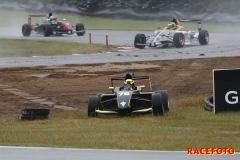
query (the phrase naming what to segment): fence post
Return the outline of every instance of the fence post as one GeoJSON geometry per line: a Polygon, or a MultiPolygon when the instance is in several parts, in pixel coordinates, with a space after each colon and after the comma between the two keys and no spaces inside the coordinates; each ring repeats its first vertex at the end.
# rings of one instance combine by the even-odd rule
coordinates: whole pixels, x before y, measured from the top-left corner
{"type": "Polygon", "coordinates": [[[106,35],[106,48],[108,49],[109,48],[108,43],[108,35],[106,35]]]}
{"type": "Polygon", "coordinates": [[[91,33],[89,33],[89,41],[90,45],[92,41],[91,38],[91,33]]]}

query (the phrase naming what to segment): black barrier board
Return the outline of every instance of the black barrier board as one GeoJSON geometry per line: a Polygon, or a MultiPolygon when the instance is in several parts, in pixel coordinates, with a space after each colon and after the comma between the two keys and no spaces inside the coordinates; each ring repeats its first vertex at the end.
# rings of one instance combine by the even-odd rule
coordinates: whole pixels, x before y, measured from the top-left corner
{"type": "Polygon", "coordinates": [[[240,69],[233,69],[227,70],[229,69],[225,69],[223,70],[213,70],[213,95],[214,113],[222,112],[227,111],[235,111],[240,110],[240,98],[239,100],[240,92],[240,69]]]}

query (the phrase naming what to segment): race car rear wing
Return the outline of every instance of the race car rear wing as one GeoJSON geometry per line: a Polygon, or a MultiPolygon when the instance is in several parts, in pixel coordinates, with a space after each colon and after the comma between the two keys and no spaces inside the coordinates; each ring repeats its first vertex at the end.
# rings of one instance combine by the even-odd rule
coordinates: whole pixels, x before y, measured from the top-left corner
{"type": "Polygon", "coordinates": [[[178,20],[181,22],[198,22],[198,30],[200,31],[202,28],[201,19],[197,20],[178,20]]]}
{"type": "MultiPolygon", "coordinates": [[[[149,83],[150,90],[152,91],[151,82],[151,81],[149,76],[136,76],[131,78],[133,79],[131,80],[139,80],[144,79],[148,79],[149,83]]],[[[111,80],[111,85],[113,88],[113,81],[116,80],[123,80],[124,82],[125,78],[126,77],[112,77],[111,80]]]]}
{"type": "Polygon", "coordinates": [[[45,17],[47,15],[28,15],[28,24],[31,24],[31,17],[45,17]]]}

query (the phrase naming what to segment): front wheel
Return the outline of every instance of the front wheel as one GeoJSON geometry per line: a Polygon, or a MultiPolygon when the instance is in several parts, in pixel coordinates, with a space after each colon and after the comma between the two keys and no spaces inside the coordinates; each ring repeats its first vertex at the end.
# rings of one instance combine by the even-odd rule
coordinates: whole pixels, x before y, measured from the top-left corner
{"type": "Polygon", "coordinates": [[[141,49],[145,48],[146,40],[146,36],[143,34],[138,34],[135,36],[134,43],[135,48],[137,48],[141,49]]]}
{"type": "Polygon", "coordinates": [[[30,36],[31,32],[31,25],[29,24],[24,24],[22,27],[22,34],[25,38],[26,37],[30,36]]]}
{"type": "Polygon", "coordinates": [[[94,117],[99,115],[94,111],[98,108],[98,96],[90,96],[88,100],[88,114],[89,118],[90,116],[94,117]]]}
{"type": "Polygon", "coordinates": [[[79,36],[83,36],[85,33],[85,29],[83,24],[82,23],[78,23],[77,25],[76,23],[76,29],[78,37],[79,36]]]}
{"type": "Polygon", "coordinates": [[[173,37],[173,43],[176,48],[180,48],[184,46],[185,44],[185,38],[183,34],[181,33],[175,33],[173,37]]]}
{"type": "Polygon", "coordinates": [[[159,93],[162,95],[162,100],[164,111],[165,113],[169,112],[169,105],[168,92],[165,90],[161,90],[156,92],[159,93]]]}
{"type": "Polygon", "coordinates": [[[43,34],[45,37],[49,37],[52,33],[52,29],[50,25],[51,24],[45,24],[43,27],[43,34]]]}
{"type": "Polygon", "coordinates": [[[206,45],[209,43],[210,35],[209,37],[209,32],[205,30],[200,30],[198,39],[200,44],[202,45],[206,45]]]}
{"type": "Polygon", "coordinates": [[[164,115],[164,111],[162,99],[162,95],[159,93],[154,93],[152,96],[152,105],[153,113],[156,117],[158,114],[162,116],[164,115]]]}

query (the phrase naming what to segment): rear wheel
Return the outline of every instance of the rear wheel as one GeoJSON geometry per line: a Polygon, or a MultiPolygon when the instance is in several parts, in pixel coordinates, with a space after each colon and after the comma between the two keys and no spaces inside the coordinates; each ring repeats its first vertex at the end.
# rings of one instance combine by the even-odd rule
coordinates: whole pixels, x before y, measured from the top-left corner
{"type": "Polygon", "coordinates": [[[162,96],[162,100],[164,111],[165,113],[169,112],[169,106],[168,93],[166,90],[162,90],[158,91],[159,94],[160,92],[162,96]]]}
{"type": "Polygon", "coordinates": [[[98,116],[98,112],[97,114],[95,111],[98,107],[98,96],[90,96],[88,100],[88,116],[91,117],[89,116],[93,117],[98,116]]]}
{"type": "Polygon", "coordinates": [[[31,25],[29,24],[24,24],[22,27],[22,34],[25,38],[26,37],[30,36],[31,32],[31,25]]]}
{"type": "Polygon", "coordinates": [[[156,117],[158,114],[162,116],[164,115],[164,110],[162,100],[162,95],[159,93],[154,93],[152,96],[152,105],[153,113],[156,117]]]}
{"type": "Polygon", "coordinates": [[[143,34],[138,34],[135,36],[134,43],[135,48],[137,48],[141,49],[145,48],[145,45],[142,44],[146,44],[146,36],[143,34]],[[143,45],[140,45],[141,44],[143,45]]]}
{"type": "Polygon", "coordinates": [[[76,34],[79,36],[83,36],[85,33],[85,29],[83,24],[82,23],[78,23],[77,25],[76,23],[76,31],[83,31],[76,34]]]}
{"type": "Polygon", "coordinates": [[[175,33],[173,37],[173,43],[176,48],[180,48],[184,46],[185,44],[185,38],[183,34],[181,33],[175,33]]]}
{"type": "Polygon", "coordinates": [[[200,44],[203,45],[209,44],[208,43],[210,38],[209,33],[209,32],[205,30],[200,30],[198,39],[200,44]]]}
{"type": "Polygon", "coordinates": [[[52,33],[52,30],[50,25],[49,24],[45,24],[43,27],[43,34],[45,37],[49,37],[52,33]]]}

